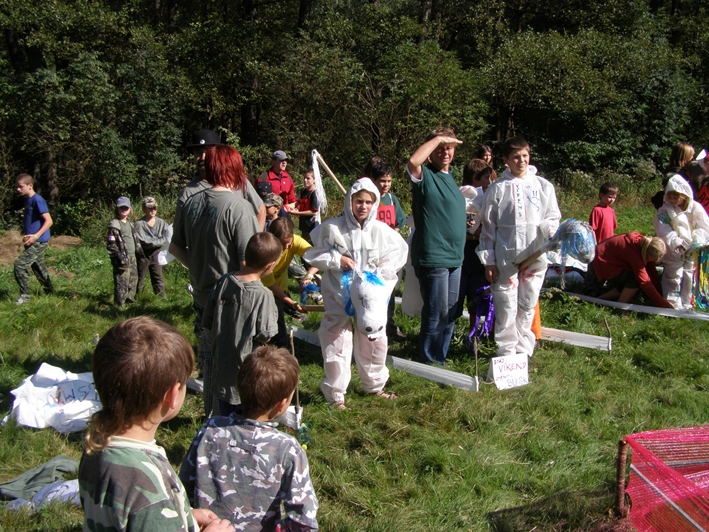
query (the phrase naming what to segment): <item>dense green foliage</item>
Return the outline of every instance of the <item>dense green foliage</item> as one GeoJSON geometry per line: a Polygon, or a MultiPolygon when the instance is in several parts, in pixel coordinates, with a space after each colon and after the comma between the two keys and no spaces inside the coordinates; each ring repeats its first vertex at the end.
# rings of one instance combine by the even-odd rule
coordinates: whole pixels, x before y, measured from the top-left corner
{"type": "Polygon", "coordinates": [[[246,163],[252,174],[263,170],[274,147],[289,151],[296,171],[304,169],[311,149],[317,148],[336,171],[355,176],[371,154],[380,154],[398,168],[430,128],[442,124],[454,125],[463,141],[457,163],[465,162],[480,142],[496,143],[514,133],[527,136],[536,150],[535,159],[548,176],[569,169],[589,172],[605,169],[630,172],[642,161],[652,160],[657,168],[665,167],[670,144],[683,139],[700,147],[709,141],[709,65],[709,20],[705,3],[698,0],[616,0],[530,2],[523,0],[384,0],[370,1],[197,0],[150,2],[143,0],[5,0],[0,7],[0,23],[4,37],[0,50],[0,207],[6,225],[16,207],[10,184],[21,170],[38,176],[40,192],[55,205],[109,199],[121,193],[164,193],[186,181],[191,171],[185,146],[192,130],[207,127],[221,131],[247,153],[246,163]]]}

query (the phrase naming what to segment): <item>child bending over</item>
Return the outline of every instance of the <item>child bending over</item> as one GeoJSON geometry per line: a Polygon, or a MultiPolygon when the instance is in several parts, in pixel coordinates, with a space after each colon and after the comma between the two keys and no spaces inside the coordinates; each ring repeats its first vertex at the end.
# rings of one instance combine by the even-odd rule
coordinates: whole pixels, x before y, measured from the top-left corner
{"type": "Polygon", "coordinates": [[[144,316],[124,321],[111,328],[98,342],[93,357],[93,371],[94,383],[103,408],[92,416],[86,440],[86,449],[79,465],[79,482],[81,503],[84,511],[84,531],[207,531],[214,532],[235,530],[228,521],[220,519],[209,510],[191,510],[184,488],[168,461],[164,449],[155,444],[155,434],[160,424],[175,417],[183,404],[187,380],[193,369],[193,352],[189,342],[179,331],[160,321],[144,316]]]}
{"type": "Polygon", "coordinates": [[[242,402],[243,415],[232,413],[229,417],[212,417],[197,433],[180,469],[180,476],[194,505],[201,508],[207,508],[220,517],[229,518],[239,531],[283,530],[292,531],[316,530],[318,526],[316,518],[318,503],[310,478],[307,456],[296,439],[274,428],[278,425],[273,420],[284,413],[290,404],[299,380],[300,371],[297,360],[284,349],[271,346],[261,346],[243,360],[236,382],[242,402]]]}

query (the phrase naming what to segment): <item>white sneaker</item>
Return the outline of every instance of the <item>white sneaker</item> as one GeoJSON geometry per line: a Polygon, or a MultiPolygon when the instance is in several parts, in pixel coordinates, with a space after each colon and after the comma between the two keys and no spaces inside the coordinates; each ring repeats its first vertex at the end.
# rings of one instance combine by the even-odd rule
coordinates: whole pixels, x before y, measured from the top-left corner
{"type": "Polygon", "coordinates": [[[22,304],[30,301],[30,295],[26,294],[21,294],[14,304],[19,305],[21,305],[22,304]]]}

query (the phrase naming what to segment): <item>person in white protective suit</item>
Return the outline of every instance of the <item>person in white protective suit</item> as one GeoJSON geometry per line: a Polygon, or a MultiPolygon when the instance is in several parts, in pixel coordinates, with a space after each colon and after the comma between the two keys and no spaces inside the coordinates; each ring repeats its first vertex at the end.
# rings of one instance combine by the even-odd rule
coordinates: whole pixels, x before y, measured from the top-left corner
{"type": "MultiPolygon", "coordinates": [[[[387,337],[385,333],[386,312],[383,313],[383,323],[379,329],[366,333],[354,327],[354,343],[351,317],[346,312],[341,281],[344,270],[375,271],[385,281],[396,282],[398,272],[405,264],[409,247],[398,233],[385,224],[377,220],[377,206],[380,200],[378,189],[369,178],[364,177],[355,182],[346,195],[344,206],[344,215],[324,222],[311,233],[313,247],[305,253],[304,258],[311,265],[323,271],[321,287],[325,310],[318,333],[322,348],[325,377],[320,387],[327,401],[334,404],[337,408],[344,409],[344,396],[351,377],[351,361],[353,350],[358,371],[364,391],[393,399],[395,395],[382,392],[390,374],[385,364],[387,351],[387,337]]],[[[392,286],[380,289],[391,291],[392,286]]]]}
{"type": "Polygon", "coordinates": [[[702,205],[694,201],[692,187],[681,175],[674,175],[669,180],[665,190],[664,201],[653,220],[656,233],[666,244],[667,252],[663,258],[664,268],[661,281],[663,297],[679,309],[692,307],[692,287],[694,272],[694,262],[692,258],[692,248],[706,245],[709,240],[709,217],[702,205]]]}
{"type": "Polygon", "coordinates": [[[536,168],[529,165],[530,151],[527,141],[519,137],[506,140],[503,146],[503,160],[508,167],[497,181],[491,184],[485,194],[482,211],[482,229],[477,254],[485,266],[487,280],[491,283],[495,313],[495,340],[497,344],[497,356],[520,354],[533,355],[535,336],[531,329],[535,308],[547,268],[546,257],[544,253],[521,272],[518,265],[541,249],[544,242],[556,233],[561,217],[553,185],[541,176],[536,175],[536,168]]]}

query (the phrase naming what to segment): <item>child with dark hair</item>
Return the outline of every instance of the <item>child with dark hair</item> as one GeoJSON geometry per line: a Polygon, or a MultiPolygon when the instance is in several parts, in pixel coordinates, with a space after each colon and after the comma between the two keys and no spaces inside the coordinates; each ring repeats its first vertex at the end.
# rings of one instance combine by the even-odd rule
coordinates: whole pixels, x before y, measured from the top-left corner
{"type": "Polygon", "coordinates": [[[610,182],[606,182],[601,185],[599,192],[599,204],[592,210],[589,221],[595,235],[597,244],[608,238],[612,237],[617,226],[615,214],[612,206],[616,201],[619,189],[616,185],[610,182]]]}
{"type": "Polygon", "coordinates": [[[287,411],[298,384],[300,372],[298,361],[284,349],[271,346],[262,346],[246,357],[241,366],[236,382],[242,402],[243,413],[211,418],[197,433],[180,469],[180,475],[191,501],[196,507],[207,508],[220,517],[230,519],[238,529],[251,531],[272,530],[305,531],[318,529],[316,517],[318,502],[311,482],[307,456],[296,439],[276,429],[275,419],[287,411]]]}
{"type": "Polygon", "coordinates": [[[126,302],[131,303],[135,301],[138,280],[137,259],[136,253],[139,249],[135,236],[134,227],[129,218],[131,211],[131,203],[127,197],[121,196],[116,200],[115,207],[116,217],[108,223],[107,247],[113,268],[114,282],[114,303],[119,307],[123,307],[126,302]]]}
{"type": "Polygon", "coordinates": [[[302,238],[312,245],[312,241],[310,237],[311,232],[319,223],[319,213],[320,207],[317,194],[315,179],[315,175],[313,169],[309,169],[304,172],[304,186],[299,193],[297,205],[295,210],[291,210],[289,214],[299,216],[299,228],[302,238]]]}
{"type": "Polygon", "coordinates": [[[93,357],[93,371],[94,383],[103,408],[92,416],[86,439],[86,448],[79,467],[79,482],[81,503],[84,511],[84,530],[97,531],[111,530],[122,531],[165,530],[198,531],[234,531],[230,523],[208,510],[191,510],[184,488],[168,461],[164,449],[155,444],[155,434],[160,424],[175,417],[183,404],[187,381],[192,371],[194,362],[192,349],[186,338],[173,327],[152,318],[142,316],[124,321],[111,328],[98,342],[93,357]]]}
{"type": "Polygon", "coordinates": [[[493,163],[493,152],[491,147],[483,144],[478,149],[476,155],[476,159],[482,160],[486,164],[491,167],[493,163]]]}
{"type": "Polygon", "coordinates": [[[456,318],[462,315],[467,298],[467,306],[472,320],[474,320],[474,307],[476,300],[475,293],[481,288],[487,284],[485,276],[485,267],[481,262],[475,251],[479,243],[479,236],[481,231],[480,216],[485,193],[489,187],[497,178],[496,172],[481,159],[472,159],[465,167],[463,173],[463,184],[461,191],[466,198],[467,230],[457,309],[455,314],[456,318]],[[467,191],[472,189],[473,195],[467,191]]]}
{"type": "Polygon", "coordinates": [[[213,288],[204,312],[202,326],[210,336],[212,353],[212,369],[211,392],[218,401],[219,415],[229,415],[241,401],[236,385],[236,376],[243,360],[253,349],[253,342],[264,343],[276,335],[278,311],[272,294],[260,281],[271,273],[282,251],[281,242],[270,233],[262,232],[252,236],[248,242],[245,251],[245,266],[238,271],[225,274],[213,288]]]}
{"type": "MultiPolygon", "coordinates": [[[[381,160],[375,162],[372,166],[369,177],[378,189],[380,194],[380,200],[377,210],[377,219],[398,232],[406,225],[406,216],[397,197],[390,192],[392,184],[393,172],[392,167],[381,160]]],[[[389,300],[387,316],[386,334],[390,340],[399,340],[405,337],[396,324],[394,319],[395,311],[395,297],[396,285],[389,300]]],[[[399,279],[401,279],[401,272],[399,272],[399,279]]]]}
{"type": "Polygon", "coordinates": [[[561,215],[558,206],[554,186],[548,181],[537,174],[536,168],[530,165],[530,147],[527,141],[519,136],[505,141],[502,149],[503,159],[507,167],[500,179],[491,184],[485,195],[481,216],[482,228],[477,254],[486,268],[486,277],[491,286],[495,311],[495,340],[497,344],[497,356],[520,354],[532,356],[536,339],[532,327],[536,306],[547,268],[546,254],[542,255],[523,270],[518,265],[540,250],[546,240],[553,236],[559,225],[561,215]]]}

